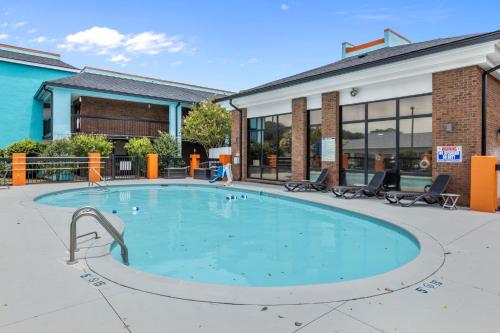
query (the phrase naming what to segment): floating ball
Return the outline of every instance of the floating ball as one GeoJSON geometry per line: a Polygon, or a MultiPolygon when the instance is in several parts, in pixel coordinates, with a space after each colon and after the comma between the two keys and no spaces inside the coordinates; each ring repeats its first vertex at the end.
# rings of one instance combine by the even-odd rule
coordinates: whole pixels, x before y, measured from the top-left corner
{"type": "Polygon", "coordinates": [[[113,209],[112,212],[113,214],[117,214],[117,210],[115,209],[113,209]]]}
{"type": "Polygon", "coordinates": [[[241,197],[241,199],[247,199],[247,195],[246,194],[242,194],[241,197]]]}
{"type": "Polygon", "coordinates": [[[138,211],[139,209],[140,208],[135,206],[131,209],[134,211],[138,211]]]}

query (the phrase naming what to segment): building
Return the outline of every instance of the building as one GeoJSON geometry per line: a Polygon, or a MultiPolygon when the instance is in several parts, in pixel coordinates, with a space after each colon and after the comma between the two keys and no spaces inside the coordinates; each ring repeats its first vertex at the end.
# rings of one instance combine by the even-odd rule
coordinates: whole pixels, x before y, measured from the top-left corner
{"type": "Polygon", "coordinates": [[[60,54],[50,53],[5,45],[0,45],[0,75],[2,82],[0,89],[0,111],[4,116],[4,121],[0,123],[0,132],[5,133],[0,138],[0,147],[4,147],[13,142],[27,138],[40,141],[63,138],[82,133],[104,135],[114,141],[115,154],[124,154],[123,145],[130,137],[156,137],[159,131],[168,132],[178,138],[179,146],[186,153],[192,152],[193,147],[182,141],[181,132],[182,117],[186,116],[192,104],[203,100],[226,96],[231,92],[182,83],[145,77],[90,67],[86,67],[80,70],[60,60],[60,54]]]}
{"type": "Polygon", "coordinates": [[[494,67],[500,64],[500,31],[462,36],[412,43],[405,37],[390,29],[385,29],[383,38],[360,45],[342,44],[342,60],[311,70],[278,80],[219,99],[225,105],[233,110],[232,146],[235,176],[246,181],[280,183],[288,180],[314,179],[322,168],[330,168],[329,185],[366,183],[376,170],[394,170],[400,172],[402,189],[422,189],[436,174],[447,173],[453,176],[449,191],[462,194],[461,204],[469,204],[470,156],[484,154],[500,156],[500,71],[494,67]],[[462,148],[461,159],[437,160],[437,150],[449,146],[458,151],[462,148]]]}

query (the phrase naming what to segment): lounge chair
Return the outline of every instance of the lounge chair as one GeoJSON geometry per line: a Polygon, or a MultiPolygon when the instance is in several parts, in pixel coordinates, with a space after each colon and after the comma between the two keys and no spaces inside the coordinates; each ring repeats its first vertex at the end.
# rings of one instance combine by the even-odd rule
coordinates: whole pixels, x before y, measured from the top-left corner
{"type": "Polygon", "coordinates": [[[368,185],[358,186],[337,186],[332,189],[332,193],[337,197],[342,197],[346,199],[350,199],[358,197],[367,196],[379,196],[380,192],[384,190],[384,185],[387,173],[383,171],[379,171],[373,176],[368,185]]]}
{"type": "Polygon", "coordinates": [[[326,183],[328,174],[328,169],[324,168],[321,172],[316,181],[302,180],[304,181],[290,181],[283,185],[287,191],[292,191],[292,192],[304,190],[303,191],[315,190],[318,191],[324,191],[328,188],[326,183]]]}
{"type": "Polygon", "coordinates": [[[414,204],[419,201],[423,201],[429,204],[433,204],[438,203],[442,205],[443,200],[442,199],[441,194],[445,192],[451,180],[451,175],[442,174],[437,177],[430,187],[426,191],[422,192],[412,192],[392,191],[385,193],[385,198],[388,202],[393,204],[397,203],[404,207],[408,207],[414,204]],[[402,200],[409,200],[409,202],[402,202],[402,200]]]}

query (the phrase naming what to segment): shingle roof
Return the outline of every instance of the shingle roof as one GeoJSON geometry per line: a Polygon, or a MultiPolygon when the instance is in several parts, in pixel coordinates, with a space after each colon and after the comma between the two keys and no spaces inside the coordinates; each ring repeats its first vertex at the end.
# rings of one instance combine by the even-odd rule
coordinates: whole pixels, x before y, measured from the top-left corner
{"type": "Polygon", "coordinates": [[[43,83],[46,85],[88,90],[140,97],[174,101],[179,101],[197,103],[207,99],[222,97],[223,95],[211,92],[203,91],[170,85],[142,81],[105,75],[90,73],[81,73],[76,75],[50,81],[43,83]]]}
{"type": "Polygon", "coordinates": [[[388,63],[416,57],[431,53],[439,52],[449,48],[453,48],[475,44],[491,40],[500,39],[500,30],[488,33],[473,34],[447,38],[443,38],[397,46],[384,48],[372,51],[359,56],[349,57],[336,62],[268,83],[249,89],[221,99],[222,100],[250,95],[280,88],[305,82],[355,71],[388,63]]]}
{"type": "Polygon", "coordinates": [[[0,49],[0,58],[4,58],[14,60],[26,62],[37,64],[52,66],[70,69],[77,69],[77,68],[62,61],[61,60],[47,57],[39,56],[23,53],[11,51],[0,49]]]}

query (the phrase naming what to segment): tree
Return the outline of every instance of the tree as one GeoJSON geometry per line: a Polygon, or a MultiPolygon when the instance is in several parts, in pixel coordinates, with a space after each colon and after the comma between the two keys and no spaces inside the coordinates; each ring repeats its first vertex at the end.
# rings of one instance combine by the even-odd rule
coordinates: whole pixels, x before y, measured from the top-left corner
{"type": "Polygon", "coordinates": [[[105,138],[104,136],[98,135],[81,134],[79,135],[73,136],[70,140],[71,151],[74,156],[85,157],[89,154],[87,153],[98,152],[102,156],[106,156],[110,155],[113,149],[113,143],[105,138]]]}
{"type": "Polygon", "coordinates": [[[176,138],[170,134],[159,130],[159,136],[155,139],[153,143],[155,151],[161,157],[166,158],[170,158],[177,157],[178,153],[178,144],[176,138]]]}
{"type": "Polygon", "coordinates": [[[42,156],[47,157],[67,157],[72,155],[70,140],[68,139],[55,139],[57,140],[53,140],[50,144],[46,145],[42,153],[42,156]]]}
{"type": "Polygon", "coordinates": [[[156,152],[153,146],[153,145],[149,139],[145,137],[141,137],[143,138],[131,138],[124,146],[125,149],[130,156],[136,156],[141,158],[145,158],[147,154],[156,152]]]}
{"type": "Polygon", "coordinates": [[[14,153],[24,153],[30,157],[35,157],[40,155],[44,148],[44,145],[38,142],[31,139],[25,139],[20,141],[13,143],[7,147],[5,152],[6,156],[10,156],[14,153]]]}
{"type": "Polygon", "coordinates": [[[184,119],[183,136],[186,141],[199,144],[203,147],[208,156],[209,148],[216,148],[225,146],[230,137],[231,131],[232,120],[230,112],[221,106],[210,101],[205,101],[194,105],[188,116],[184,119]]]}

